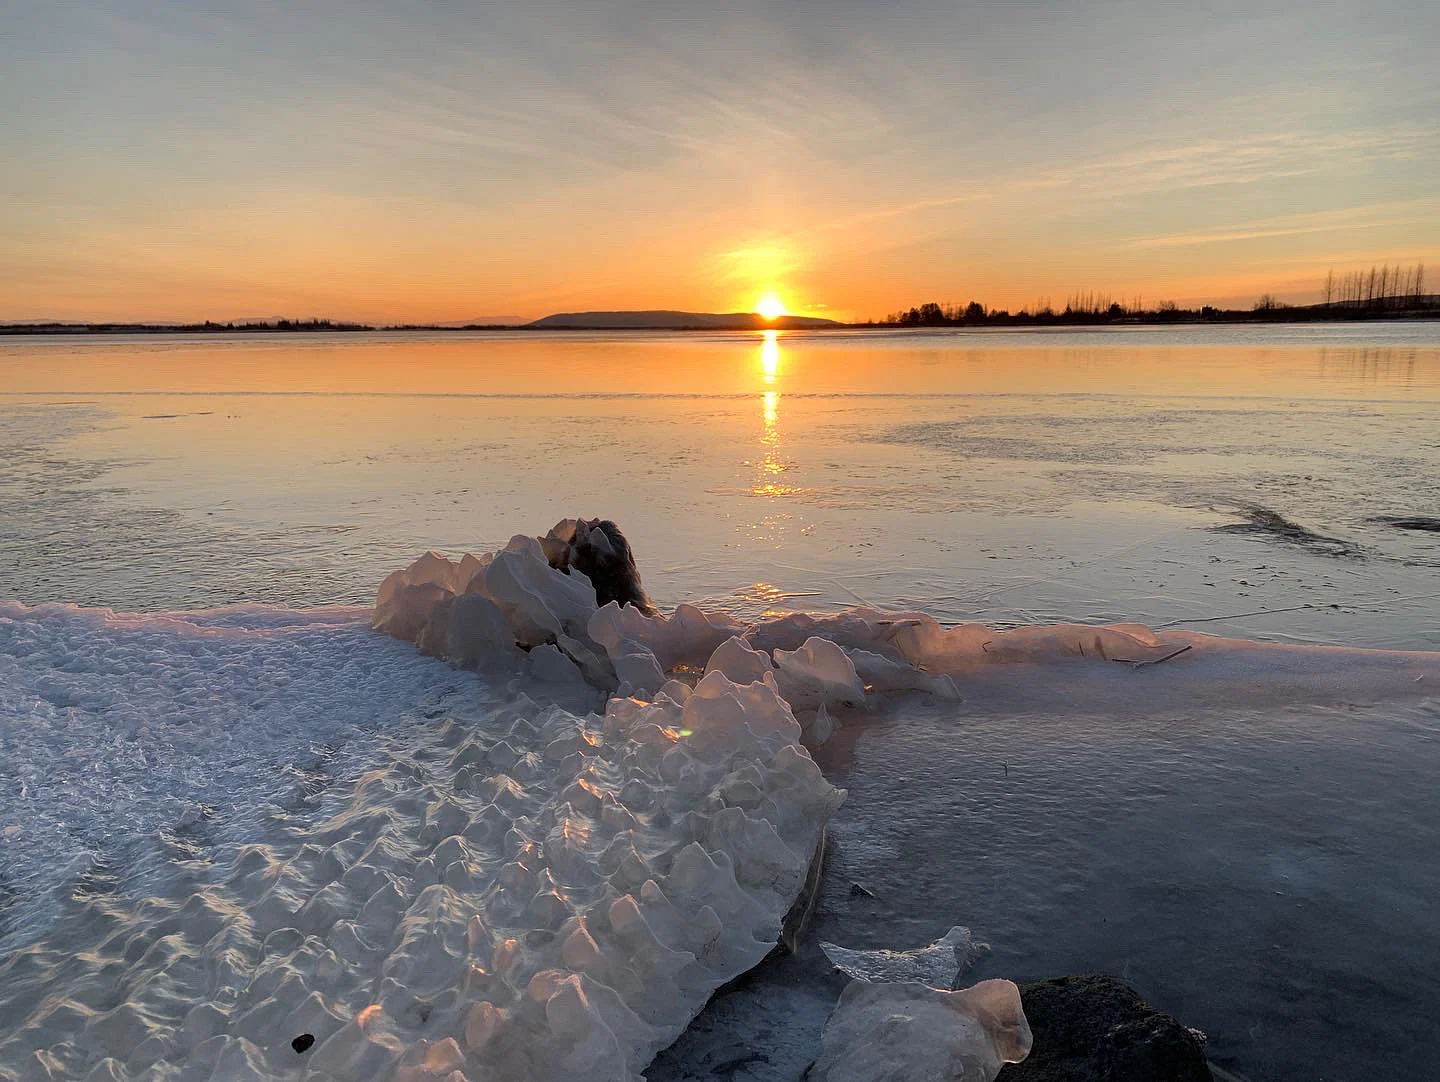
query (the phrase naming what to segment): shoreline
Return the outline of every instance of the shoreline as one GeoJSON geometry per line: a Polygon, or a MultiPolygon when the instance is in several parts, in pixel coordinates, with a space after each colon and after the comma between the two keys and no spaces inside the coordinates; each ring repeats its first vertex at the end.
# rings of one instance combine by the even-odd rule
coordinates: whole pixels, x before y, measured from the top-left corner
{"type": "MultiPolygon", "coordinates": [[[[1133,705],[1136,696],[1142,696],[1147,709],[1166,698],[1193,704],[1196,681],[1221,687],[1234,687],[1239,682],[1228,677],[1239,670],[1288,686],[1287,675],[1309,674],[1309,679],[1326,686],[1311,687],[1317,695],[1283,696],[1287,701],[1329,699],[1324,687],[1331,684],[1323,675],[1335,667],[1328,663],[1349,654],[1351,665],[1337,666],[1345,671],[1341,692],[1347,703],[1379,680],[1392,690],[1406,695],[1423,694],[1423,688],[1407,678],[1416,671],[1411,664],[1440,657],[1430,652],[1350,651],[1324,648],[1279,647],[1166,631],[1166,636],[1195,642],[1197,648],[1179,655],[1158,649],[1143,669],[1137,653],[1119,652],[1113,646],[1155,649],[1132,627],[1124,631],[1125,639],[1111,642],[1119,628],[1037,628],[967,638],[954,628],[940,632],[941,640],[933,644],[938,650],[934,665],[927,658],[924,671],[951,671],[964,676],[968,706],[964,707],[968,740],[936,739],[953,733],[954,701],[928,694],[904,697],[903,679],[897,683],[890,669],[890,679],[872,680],[890,689],[872,692],[889,702],[878,717],[858,708],[845,706],[835,688],[812,688],[812,692],[835,702],[833,715],[847,736],[823,739],[812,723],[811,735],[824,746],[811,761],[830,786],[840,786],[850,795],[825,820],[838,830],[834,869],[821,876],[812,862],[813,894],[798,909],[819,918],[812,930],[798,939],[799,952],[774,968],[756,973],[753,964],[725,983],[740,982],[739,995],[721,1004],[717,1013],[706,1017],[708,998],[662,1052],[665,1062],[646,1073],[671,1082],[705,1077],[704,1071],[718,1062],[740,1063],[745,1057],[759,1057],[750,1062],[772,1068],[767,1077],[801,1078],[787,1067],[814,1058],[821,1046],[821,1033],[830,1019],[836,996],[843,994],[843,978],[832,972],[833,964],[824,960],[822,940],[830,939],[861,952],[912,947],[949,923],[974,920],[993,947],[974,973],[965,975],[965,985],[977,979],[1016,980],[1023,1000],[1030,984],[1046,985],[1066,982],[1045,977],[1046,972],[1083,973],[1097,970],[1118,974],[1130,988],[1131,1013],[1143,1024],[1125,1031],[1143,1048],[1172,1053],[1174,1037],[1185,1043],[1181,1051],[1192,1065],[1207,1052],[1185,1037],[1185,1027],[1193,1022],[1217,1038],[1215,1051],[1230,1064],[1240,1050],[1235,1029],[1220,1025],[1172,987],[1154,987],[1153,993],[1165,1004],[1160,1013],[1166,1018],[1139,1003],[1153,994],[1147,983],[1154,985],[1155,967],[1137,963],[1133,977],[1125,961],[1131,947],[1118,953],[1104,943],[1113,942],[1113,932],[1091,927],[1089,939],[1082,936],[1069,945],[1068,954],[1053,954],[1053,947],[1035,943],[1034,930],[1060,924],[1053,917],[1071,906],[1074,899],[1057,894],[1041,907],[1020,914],[1019,922],[1000,919],[995,900],[1005,898],[1004,906],[1012,907],[1036,893],[1037,876],[1050,878],[1054,865],[1043,851],[1029,862],[1016,858],[1021,850],[1014,844],[1013,830],[1029,831],[1029,826],[985,813],[985,808],[1037,806],[1034,801],[1049,800],[1054,794],[1053,773],[1058,766],[1067,774],[1088,777],[1099,781],[1097,792],[1108,794],[1102,798],[1107,817],[1116,799],[1127,801],[1133,812],[1156,796],[1170,794],[1167,801],[1185,809],[1188,818],[1190,802],[1173,790],[1179,775],[1166,778],[1146,771],[1146,786],[1135,788],[1127,779],[1132,772],[1124,767],[1114,770],[1110,739],[1083,740],[1095,752],[1076,770],[1072,749],[1047,763],[1042,748],[1054,745],[1045,733],[1013,725],[1015,718],[1054,714],[1052,703],[1077,698],[1095,702],[1103,694],[1105,709],[1101,712],[1111,717],[1114,705],[1133,705]],[[918,839],[919,851],[931,854],[930,871],[887,842],[886,834],[905,821],[896,811],[903,806],[908,812],[907,832],[923,828],[928,832],[918,839]],[[964,876],[963,869],[1006,868],[1004,877],[964,876]],[[885,739],[869,743],[863,756],[856,756],[854,745],[868,731],[885,739]],[[951,779],[946,786],[925,781],[928,772],[936,770],[936,759],[952,758],[938,767],[937,777],[951,779]],[[950,833],[953,822],[968,822],[974,825],[959,841],[950,833]],[[1028,674],[1016,673],[1015,667],[1028,660],[1049,665],[1028,674]],[[1077,654],[1066,646],[1066,636],[1084,630],[1077,654]],[[955,794],[968,793],[979,802],[963,807],[954,803],[955,794]],[[961,840],[980,847],[964,853],[954,848],[961,840]],[[1093,634],[1098,645],[1103,637],[1111,646],[1093,650],[1088,635],[1093,634]],[[1044,693],[1048,687],[1048,703],[1032,700],[1031,692],[1044,693]],[[998,758],[1005,764],[999,776],[993,768],[998,758]],[[978,653],[958,640],[978,645],[978,653]],[[762,1025],[758,1019],[768,1016],[770,1024],[762,1025]],[[923,759],[915,752],[927,748],[923,759]],[[996,740],[1001,733],[1009,733],[1004,740],[996,740]],[[776,1070],[785,1064],[786,1074],[776,1070]],[[1119,691],[1130,687],[1131,695],[1119,691]]],[[[444,864],[434,840],[461,822],[451,805],[477,808],[488,800],[489,787],[473,773],[482,767],[477,748],[498,749],[507,759],[503,741],[544,749],[546,762],[550,762],[556,714],[536,715],[532,721],[512,721],[508,712],[491,727],[476,724],[490,718],[446,711],[432,717],[435,727],[415,728],[415,751],[405,757],[396,784],[418,772],[414,780],[447,792],[447,803],[436,812],[426,808],[416,836],[416,821],[405,802],[416,795],[402,793],[402,804],[379,802],[377,789],[346,786],[346,783],[328,774],[315,776],[313,784],[326,783],[325,793],[342,794],[348,810],[310,824],[310,836],[316,840],[284,865],[299,867],[299,875],[290,886],[299,891],[283,912],[262,906],[263,898],[241,888],[251,878],[244,869],[220,859],[215,866],[223,878],[227,867],[237,874],[225,880],[225,889],[239,892],[237,895],[260,925],[251,942],[269,944],[273,935],[296,937],[285,930],[298,920],[297,931],[323,936],[341,921],[364,924],[369,901],[356,912],[364,892],[345,892],[369,874],[371,864],[360,860],[361,872],[347,871],[335,878],[340,866],[313,868],[303,855],[321,845],[336,847],[336,860],[351,853],[352,843],[343,825],[358,820],[384,822],[394,845],[414,841],[418,847],[404,850],[401,862],[388,864],[390,872],[405,874],[423,886],[432,871],[445,865],[442,882],[462,895],[484,882],[484,874],[508,854],[497,855],[490,844],[501,826],[492,811],[474,840],[466,827],[466,847],[474,848],[473,868],[444,864]],[[464,784],[449,783],[445,771],[453,767],[470,771],[464,784]],[[323,872],[331,878],[317,893],[297,909],[300,898],[324,880],[323,872]],[[455,820],[429,822],[443,813],[455,820]]],[[[337,1013],[301,1010],[294,1001],[301,991],[308,996],[317,989],[291,981],[282,995],[264,991],[265,974],[288,972],[282,960],[258,963],[242,1005],[248,1010],[237,1007],[221,1029],[222,1040],[203,1051],[192,1049],[198,1057],[219,1054],[252,1057],[255,1063],[272,1045],[284,1052],[283,1044],[270,1040],[313,1038],[317,1063],[357,1063],[360,1056],[382,1056],[366,1042],[363,1023],[353,1023],[343,1014],[361,999],[344,998],[337,1013]]],[[[813,633],[848,642],[858,651],[875,634],[890,636],[885,621],[871,626],[864,622],[874,616],[857,610],[846,616],[804,617],[800,613],[751,628],[755,647],[774,651],[783,665],[789,655],[782,650],[782,641],[813,633]]],[[[288,640],[293,618],[287,611],[267,618],[261,612],[212,610],[208,617],[184,632],[185,638],[213,643],[216,648],[225,649],[223,644],[248,642],[253,648],[270,649],[268,643],[288,640]]],[[[637,637],[625,637],[618,645],[653,645],[664,650],[667,663],[671,652],[687,642],[690,632],[713,631],[715,637],[734,628],[729,623],[697,625],[692,618],[653,618],[661,627],[645,626],[639,618],[627,620],[622,630],[637,637]]],[[[1034,1062],[1013,1072],[1017,1082],[1025,1078],[1052,1079],[1055,1075],[1048,1073],[1048,1061],[1071,1062],[1071,1044],[1059,1030],[1052,1035],[1039,1023],[1039,1014],[1030,1023],[1035,1033],[1034,1062]]],[[[381,1020],[396,1040],[430,1040],[443,1031],[424,1028],[430,1024],[427,1017],[416,1021],[406,1012],[409,990],[396,990],[386,999],[388,1012],[381,1020]]],[[[138,627],[122,615],[101,621],[123,638],[147,628],[160,647],[172,656],[193,656],[190,649],[178,652],[166,645],[172,632],[183,631],[168,620],[141,621],[138,627]]],[[[412,658],[401,649],[395,656],[405,658],[406,667],[426,677],[426,686],[449,686],[454,678],[439,672],[423,672],[429,661],[422,656],[434,649],[433,639],[423,632],[418,637],[431,645],[418,650],[412,658]]],[[[547,698],[543,688],[567,696],[581,690],[578,680],[556,681],[556,673],[532,672],[533,681],[523,685],[527,693],[547,698]]],[[[1081,808],[1079,816],[1050,815],[1051,833],[1060,838],[1082,838],[1083,831],[1071,828],[1076,823],[1098,823],[1095,806],[1081,808]]],[[[538,777],[526,777],[524,788],[530,795],[511,793],[514,800],[536,800],[547,794],[573,802],[573,794],[557,780],[547,783],[538,777]]],[[[1108,1029],[1111,997],[1083,996],[1084,1022],[1087,1030],[1103,1023],[1108,1029]]],[[[706,666],[720,668],[707,679],[719,685],[719,673],[752,661],[765,664],[756,649],[748,652],[733,650],[718,663],[714,653],[706,666]]],[[[506,905],[481,922],[481,930],[513,924],[522,898],[504,898],[506,905]]],[[[629,746],[608,726],[603,734],[593,723],[584,744],[589,748],[629,746]]],[[[411,972],[420,956],[402,939],[391,946],[397,972],[411,972]]],[[[302,785],[291,792],[285,815],[299,815],[315,794],[302,785]]],[[[1110,853],[1124,852],[1137,869],[1146,869],[1144,854],[1155,849],[1130,844],[1110,848],[1110,853]]],[[[1215,769],[1236,759],[1227,743],[1213,756],[1209,778],[1201,779],[1201,788],[1210,785],[1216,778],[1215,769]]],[[[411,906],[448,896],[436,883],[405,899],[411,906]]],[[[665,706],[668,695],[690,698],[681,688],[682,681],[672,680],[669,692],[662,690],[650,700],[674,715],[674,707],[665,706]]],[[[762,695],[755,684],[721,684],[720,689],[743,697],[762,695]]],[[[204,818],[185,825],[201,843],[216,828],[204,818]]],[[[448,973],[444,966],[459,964],[444,951],[426,955],[426,964],[448,973]]],[[[1220,983],[1198,966],[1186,980],[1200,987],[1214,987],[1220,983]]],[[[194,894],[192,883],[167,879],[171,887],[152,893],[151,898],[180,893],[182,887],[194,894]]],[[[666,898],[683,896],[677,887],[691,881],[683,875],[663,883],[666,898]]],[[[360,964],[371,955],[365,952],[345,972],[353,971],[358,981],[373,970],[360,964]]],[[[399,901],[386,897],[391,914],[380,921],[383,925],[399,920],[399,901]]],[[[65,972],[76,981],[93,981],[93,972],[73,967],[65,972]]],[[[469,854],[469,848],[462,848],[459,841],[443,841],[445,858],[454,855],[451,849],[469,854]]],[[[431,938],[434,942],[447,942],[445,927],[453,932],[455,925],[440,924],[431,938]]],[[[434,557],[422,557],[424,567],[453,574],[434,557]]],[[[68,910],[68,917],[78,929],[84,923],[84,910],[68,910]]],[[[487,707],[504,699],[497,686],[485,694],[487,707]]],[[[41,616],[66,624],[73,618],[50,610],[41,616]]],[[[1118,822],[1146,822],[1153,816],[1118,815],[1118,822]]],[[[684,657],[676,670],[690,673],[693,680],[696,666],[684,657]]],[[[29,1039],[44,1039],[60,1031],[33,1029],[29,1039]]],[[[810,711],[802,708],[798,719],[779,719],[799,729],[800,717],[809,720],[810,711]]],[[[199,1022],[176,1022],[177,1032],[190,1033],[199,1022]]],[[[1175,926],[1175,914],[1155,920],[1157,927],[1175,926]]],[[[912,644],[917,650],[930,641],[930,636],[918,635],[912,644]]],[[[1098,872],[1109,875],[1114,862],[1096,864],[1098,872]]],[[[1212,742],[1202,732],[1194,745],[1198,748],[1212,742]]],[[[602,635],[607,656],[612,655],[610,635],[602,635]]],[[[439,1027],[447,1017],[445,1001],[439,1007],[439,1027]]],[[[1131,735],[1155,745],[1153,734],[1147,738],[1143,731],[1131,735]]],[[[114,1009],[122,1013],[140,1008],[124,1003],[114,1009]]],[[[524,1020],[507,1013],[508,1025],[520,1025],[524,1020]]],[[[1162,824],[1159,834],[1169,839],[1177,836],[1162,824]]],[[[669,910],[662,907],[651,918],[659,922],[669,910]]],[[[1193,772],[1194,760],[1182,765],[1186,776],[1193,772]]],[[[1275,777],[1274,768],[1259,771],[1261,777],[1275,777]]],[[[204,1018],[215,1018],[207,1007],[198,1007],[204,1018]]],[[[1258,704],[1253,692],[1243,700],[1251,706],[1258,704]]],[[[1233,792],[1216,806],[1229,808],[1233,792]]],[[[347,987],[360,997],[360,986],[353,981],[347,987]]],[[[707,693],[700,696],[701,702],[720,701],[707,693]]],[[[131,934],[145,934],[138,919],[131,934]]],[[[1159,762],[1153,755],[1143,757],[1152,767],[1159,762]]],[[[297,962],[298,973],[307,960],[308,953],[297,962]]],[[[1211,1066],[1211,1078],[1226,1079],[1211,1066]]],[[[796,702],[807,701],[798,691],[792,697],[796,702]]],[[[1163,877],[1145,872],[1155,882],[1165,881],[1163,877]]],[[[862,650],[856,657],[879,658],[862,650]]],[[[709,725],[696,727],[699,734],[709,731],[709,725]]],[[[192,938],[208,943],[198,931],[192,938]]],[[[1070,983],[1093,978],[1070,977],[1070,983]]],[[[530,657],[547,647],[535,647],[530,657]]],[[[488,768],[499,768],[484,758],[488,768]]],[[[428,995],[428,986],[416,995],[428,995]]],[[[563,707],[574,711],[578,703],[563,707]]],[[[597,831],[605,826],[589,823],[597,831]]],[[[655,865],[663,880],[663,867],[655,865]]],[[[1191,974],[1189,966],[1178,971],[1191,974]]],[[[1120,711],[1122,725],[1127,712],[1120,711]]],[[[41,974],[32,975],[45,984],[41,974]]],[[[483,1012],[480,1021],[489,1024],[483,1012]]]]}
{"type": "Polygon", "coordinates": [[[1300,308],[1294,314],[1226,312],[1211,317],[1155,318],[1128,317],[1114,320],[1060,316],[977,323],[910,324],[861,322],[808,326],[785,326],[784,322],[724,325],[613,325],[537,326],[530,324],[482,324],[454,326],[422,324],[378,325],[313,321],[272,324],[196,323],[190,324],[100,323],[0,323],[0,336],[21,338],[99,335],[160,335],[193,336],[236,334],[395,334],[418,333],[459,334],[484,332],[583,333],[671,332],[698,333],[765,331],[836,333],[860,330],[978,332],[1059,329],[1105,329],[1257,325],[1432,322],[1440,319],[1440,309],[1426,309],[1409,312],[1380,312],[1348,311],[1343,314],[1307,314],[1300,308]]]}

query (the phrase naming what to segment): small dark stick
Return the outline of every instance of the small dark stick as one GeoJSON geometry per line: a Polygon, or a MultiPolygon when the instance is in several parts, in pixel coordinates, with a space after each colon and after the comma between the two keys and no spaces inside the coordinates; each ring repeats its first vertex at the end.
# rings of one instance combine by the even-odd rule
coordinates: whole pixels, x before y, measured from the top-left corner
{"type": "Polygon", "coordinates": [[[1110,660],[1131,665],[1135,669],[1147,666],[1160,664],[1184,653],[1192,649],[1192,644],[1186,644],[1158,658],[1141,660],[1116,658],[1110,660]]]}

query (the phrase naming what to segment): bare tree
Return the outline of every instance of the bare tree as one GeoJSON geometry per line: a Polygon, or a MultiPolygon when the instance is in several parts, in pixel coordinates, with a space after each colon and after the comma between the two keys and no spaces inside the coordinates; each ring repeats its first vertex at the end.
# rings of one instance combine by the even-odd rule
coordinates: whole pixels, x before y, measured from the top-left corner
{"type": "Polygon", "coordinates": [[[1325,306],[1386,310],[1422,307],[1425,302],[1423,261],[1410,266],[1384,264],[1371,266],[1368,270],[1343,272],[1337,275],[1332,267],[1320,284],[1325,306]]]}

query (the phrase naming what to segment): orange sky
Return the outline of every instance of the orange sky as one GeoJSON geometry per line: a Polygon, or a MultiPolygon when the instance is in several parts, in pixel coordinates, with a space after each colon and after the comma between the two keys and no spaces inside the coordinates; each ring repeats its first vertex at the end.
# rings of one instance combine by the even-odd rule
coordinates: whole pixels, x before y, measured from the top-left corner
{"type": "Polygon", "coordinates": [[[145,0],[123,15],[98,1],[10,14],[0,53],[7,108],[0,120],[7,161],[0,188],[0,319],[212,319],[318,315],[374,321],[448,321],[600,308],[750,309],[769,290],[796,312],[862,319],[931,299],[1017,308],[1087,289],[1133,299],[1249,305],[1260,292],[1313,301],[1326,268],[1427,260],[1440,290],[1440,82],[1428,44],[1440,36],[1434,5],[1386,2],[1359,12],[1304,5],[1158,13],[1140,4],[941,5],[912,0],[884,7],[839,0],[819,23],[800,5],[638,5],[623,2],[464,13],[437,3],[381,5],[337,19],[324,2],[255,10],[219,0],[145,0]]]}

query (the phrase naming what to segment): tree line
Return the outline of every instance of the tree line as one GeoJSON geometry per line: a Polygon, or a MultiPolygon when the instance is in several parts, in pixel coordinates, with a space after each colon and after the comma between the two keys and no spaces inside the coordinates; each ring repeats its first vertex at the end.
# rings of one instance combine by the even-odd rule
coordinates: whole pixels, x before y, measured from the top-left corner
{"type": "Polygon", "coordinates": [[[1385,264],[1337,275],[1331,268],[1321,285],[1322,302],[1314,305],[1289,305],[1271,293],[1264,293],[1247,309],[1225,309],[1209,305],[1189,309],[1165,299],[1148,308],[1138,296],[1126,302],[1102,291],[1080,290],[1069,295],[1062,309],[1056,310],[1047,297],[1015,312],[991,308],[974,299],[965,304],[931,302],[892,312],[873,324],[904,326],[1007,326],[1104,323],[1120,321],[1142,322],[1282,320],[1343,319],[1374,316],[1395,312],[1434,312],[1440,308],[1440,297],[1425,292],[1425,267],[1419,261],[1409,266],[1385,264]]]}
{"type": "Polygon", "coordinates": [[[947,326],[1022,325],[1056,323],[1102,323],[1125,319],[1167,322],[1218,312],[1207,305],[1204,309],[1186,310],[1173,301],[1162,301],[1152,308],[1146,309],[1138,298],[1124,304],[1105,292],[1080,291],[1068,297],[1063,308],[1058,311],[1047,297],[1014,313],[1006,309],[990,308],[975,299],[964,305],[932,302],[893,312],[873,323],[904,326],[947,326]]]}
{"type": "Polygon", "coordinates": [[[1332,267],[1322,285],[1322,305],[1361,309],[1403,310],[1427,307],[1429,300],[1424,289],[1425,269],[1422,261],[1410,266],[1373,265],[1367,270],[1344,272],[1338,276],[1332,267]]]}
{"type": "Polygon", "coordinates": [[[111,334],[176,334],[288,332],[336,332],[373,331],[379,329],[366,324],[316,318],[305,320],[280,319],[275,321],[235,321],[219,322],[211,320],[194,323],[135,323],[101,322],[80,323],[50,322],[0,323],[0,335],[111,334]]]}

